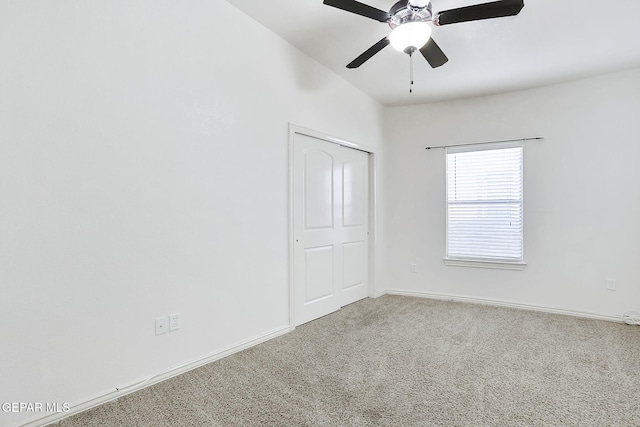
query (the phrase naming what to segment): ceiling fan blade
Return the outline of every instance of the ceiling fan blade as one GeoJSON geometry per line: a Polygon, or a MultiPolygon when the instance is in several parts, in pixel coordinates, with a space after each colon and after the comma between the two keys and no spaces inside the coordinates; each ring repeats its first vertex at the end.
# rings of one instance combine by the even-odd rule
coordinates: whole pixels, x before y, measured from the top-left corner
{"type": "Polygon", "coordinates": [[[448,60],[447,56],[444,53],[432,38],[420,49],[421,53],[433,69],[441,66],[445,64],[448,60]]]}
{"type": "Polygon", "coordinates": [[[352,70],[353,68],[357,68],[385,47],[390,43],[389,38],[385,37],[368,49],[354,60],[346,66],[352,70]]]}
{"type": "Polygon", "coordinates": [[[390,18],[389,13],[354,0],[324,0],[323,4],[331,6],[366,17],[382,22],[387,22],[390,18]]]}
{"type": "Polygon", "coordinates": [[[443,11],[437,14],[433,20],[436,25],[442,25],[479,20],[495,18],[517,15],[524,6],[524,0],[501,0],[488,3],[473,5],[465,7],[443,11]]]}

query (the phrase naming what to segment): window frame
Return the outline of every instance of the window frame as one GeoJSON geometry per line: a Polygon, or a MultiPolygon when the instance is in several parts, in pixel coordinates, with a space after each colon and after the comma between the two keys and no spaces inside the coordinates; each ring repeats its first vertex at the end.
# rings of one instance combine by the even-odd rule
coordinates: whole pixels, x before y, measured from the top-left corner
{"type": "Polygon", "coordinates": [[[444,265],[453,266],[472,267],[496,269],[515,270],[522,270],[526,267],[525,256],[525,220],[524,215],[525,211],[524,207],[525,201],[525,182],[524,173],[525,153],[523,141],[517,142],[505,142],[487,143],[475,145],[462,145],[446,147],[445,154],[445,255],[443,259],[444,265]],[[475,258],[448,257],[449,247],[449,185],[448,162],[449,154],[495,150],[507,148],[521,148],[522,152],[520,168],[521,169],[522,185],[521,211],[522,221],[522,247],[520,260],[511,261],[507,260],[475,258]]]}

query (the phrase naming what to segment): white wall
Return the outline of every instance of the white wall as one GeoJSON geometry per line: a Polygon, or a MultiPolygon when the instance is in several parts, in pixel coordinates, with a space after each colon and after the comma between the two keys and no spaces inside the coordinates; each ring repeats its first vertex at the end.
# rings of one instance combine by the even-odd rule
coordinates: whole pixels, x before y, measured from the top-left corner
{"type": "Polygon", "coordinates": [[[620,315],[628,309],[640,310],[640,194],[637,187],[640,182],[640,69],[548,87],[501,95],[418,106],[386,109],[385,143],[390,144],[382,173],[386,178],[386,234],[385,257],[390,261],[379,280],[389,289],[413,293],[453,295],[605,315],[620,315]],[[429,146],[509,139],[544,135],[543,142],[525,142],[525,206],[525,260],[528,264],[524,272],[445,266],[445,150],[424,150],[429,146]],[[617,278],[617,291],[605,291],[605,278],[617,278]],[[410,273],[410,263],[418,264],[418,274],[410,273]]]}
{"type": "MultiPolygon", "coordinates": [[[[0,402],[70,402],[72,406],[146,378],[158,372],[288,326],[288,122],[376,148],[381,147],[383,107],[222,0],[169,1],[165,0],[60,0],[49,2],[25,0],[0,2],[0,324],[3,330],[0,357],[0,402]],[[182,330],[155,337],[154,318],[180,311],[182,330]]],[[[22,424],[47,413],[0,414],[0,425],[22,424]]]]}

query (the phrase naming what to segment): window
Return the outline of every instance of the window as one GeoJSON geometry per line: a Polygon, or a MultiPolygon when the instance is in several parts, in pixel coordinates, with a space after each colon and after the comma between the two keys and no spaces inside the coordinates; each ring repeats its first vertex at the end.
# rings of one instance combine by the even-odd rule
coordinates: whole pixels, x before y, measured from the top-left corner
{"type": "Polygon", "coordinates": [[[447,149],[447,212],[446,263],[453,265],[469,265],[514,268],[523,268],[523,148],[521,144],[513,145],[496,145],[492,144],[479,149],[475,147],[459,147],[447,149]]]}

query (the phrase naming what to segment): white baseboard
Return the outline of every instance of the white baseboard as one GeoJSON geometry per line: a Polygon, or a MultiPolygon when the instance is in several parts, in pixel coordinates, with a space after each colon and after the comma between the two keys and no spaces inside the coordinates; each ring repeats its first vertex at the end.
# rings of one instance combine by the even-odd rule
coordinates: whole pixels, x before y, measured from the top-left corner
{"type": "Polygon", "coordinates": [[[382,290],[384,291],[380,291],[376,293],[375,294],[374,298],[377,298],[382,296],[388,293],[386,290],[382,290]]]}
{"type": "Polygon", "coordinates": [[[155,384],[205,365],[261,343],[285,334],[292,330],[289,325],[273,330],[261,335],[241,342],[206,356],[177,366],[171,367],[166,370],[156,374],[149,378],[127,386],[119,388],[112,392],[72,405],[70,411],[65,413],[57,413],[23,424],[22,427],[40,427],[52,423],[95,407],[155,384]]]}
{"type": "Polygon", "coordinates": [[[475,297],[471,297],[459,295],[428,292],[414,292],[390,289],[379,293],[375,296],[378,297],[386,294],[395,295],[417,297],[441,300],[478,304],[512,308],[524,310],[566,315],[576,317],[610,321],[622,323],[622,316],[618,315],[597,313],[587,312],[555,307],[524,304],[515,302],[485,298],[475,297]]]}

